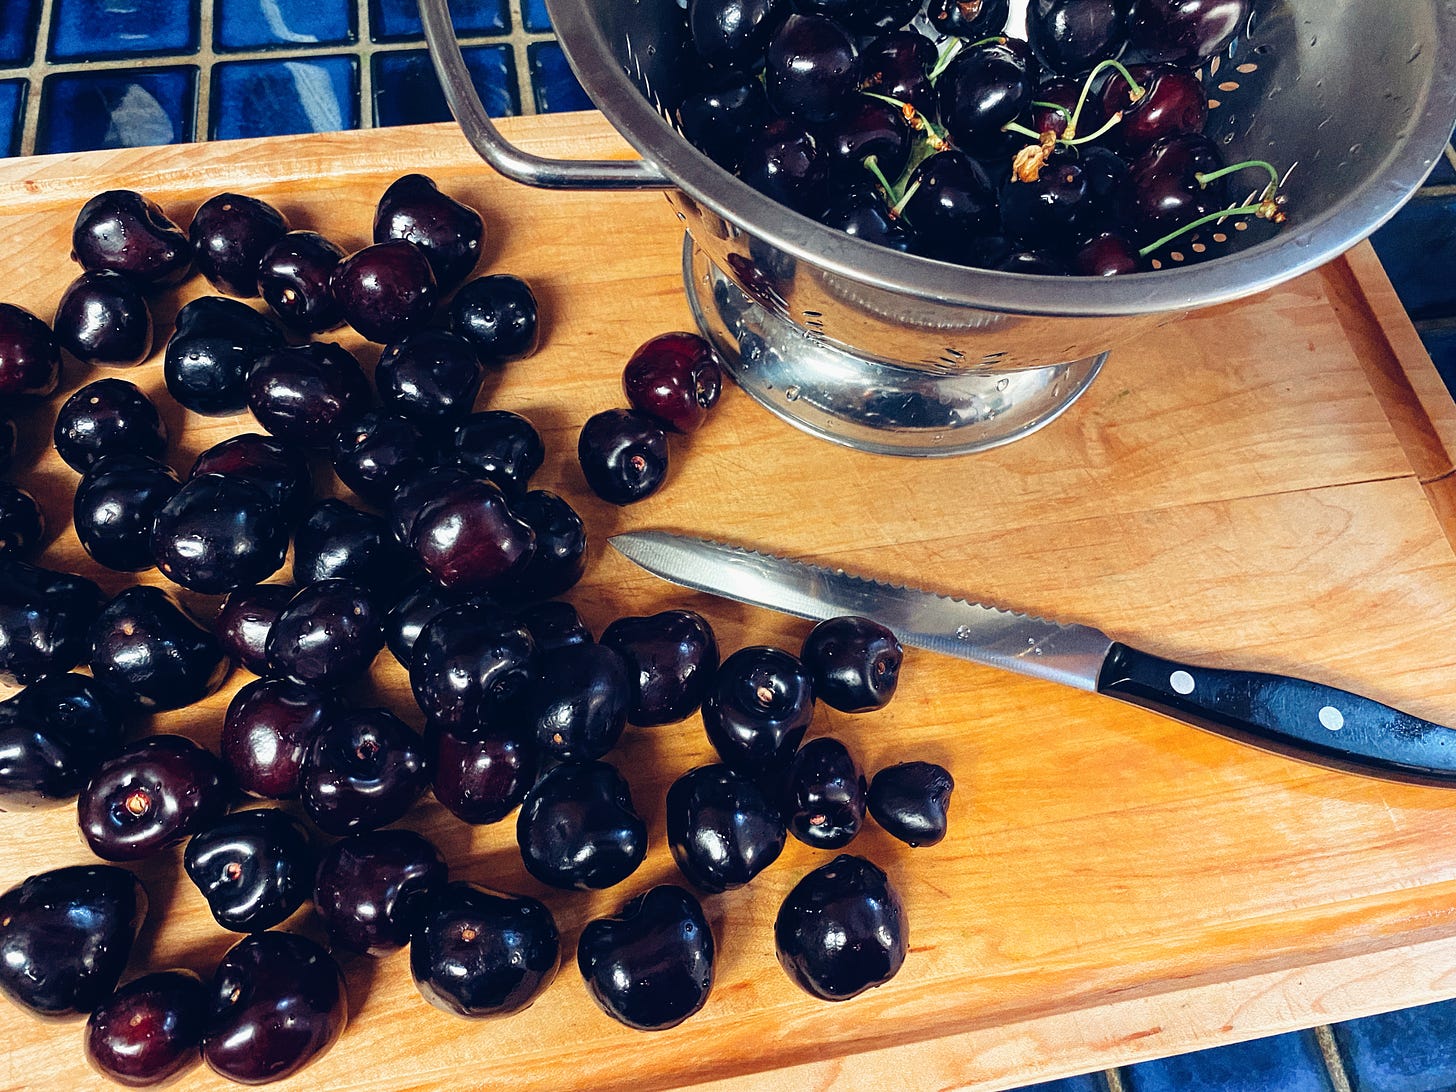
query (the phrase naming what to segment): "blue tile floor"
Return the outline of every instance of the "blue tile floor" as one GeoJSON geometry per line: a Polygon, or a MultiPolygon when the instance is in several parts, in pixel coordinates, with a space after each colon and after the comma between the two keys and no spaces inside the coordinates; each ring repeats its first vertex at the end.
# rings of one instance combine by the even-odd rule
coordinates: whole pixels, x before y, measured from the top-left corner
{"type": "MultiPolygon", "coordinates": [[[[21,155],[443,121],[450,117],[426,54],[414,0],[0,0],[0,155],[21,155]]],[[[1030,1086],[1021,1092],[1456,1092],[1456,1000],[1030,1086]]],[[[452,0],[451,9],[471,72],[492,115],[577,110],[590,105],[554,41],[544,0],[452,0]]],[[[1377,251],[1448,387],[1456,392],[1456,153],[1449,149],[1420,194],[1374,237],[1377,251]]]]}

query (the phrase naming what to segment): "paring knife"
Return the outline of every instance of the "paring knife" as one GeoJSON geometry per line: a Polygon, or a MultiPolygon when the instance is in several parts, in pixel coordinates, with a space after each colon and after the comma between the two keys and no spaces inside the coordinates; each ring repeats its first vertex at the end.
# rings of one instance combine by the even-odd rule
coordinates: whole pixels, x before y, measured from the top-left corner
{"type": "Polygon", "coordinates": [[[647,571],[684,587],[814,620],[853,614],[871,618],[890,628],[902,643],[1112,697],[1256,747],[1322,765],[1383,779],[1456,787],[1456,732],[1364,697],[1315,682],[1272,674],[1205,668],[1157,657],[1114,641],[1093,627],[1055,622],[720,543],[656,530],[612,535],[610,545],[647,571]]]}

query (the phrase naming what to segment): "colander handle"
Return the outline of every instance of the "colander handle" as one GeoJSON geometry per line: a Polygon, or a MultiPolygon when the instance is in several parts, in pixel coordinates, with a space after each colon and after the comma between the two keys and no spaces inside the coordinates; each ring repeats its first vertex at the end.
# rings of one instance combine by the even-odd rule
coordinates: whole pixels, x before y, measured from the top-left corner
{"type": "Polygon", "coordinates": [[[494,126],[476,90],[461,52],[446,0],[417,0],[429,51],[447,101],[464,134],[481,157],[499,173],[512,180],[535,187],[565,189],[663,189],[674,185],[656,166],[644,160],[556,160],[527,153],[508,142],[494,126]]]}

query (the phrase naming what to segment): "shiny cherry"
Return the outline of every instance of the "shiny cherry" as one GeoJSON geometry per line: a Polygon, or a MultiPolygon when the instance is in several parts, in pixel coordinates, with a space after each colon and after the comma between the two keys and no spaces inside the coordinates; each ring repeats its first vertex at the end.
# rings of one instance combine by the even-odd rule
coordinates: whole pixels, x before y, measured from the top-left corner
{"type": "Polygon", "coordinates": [[[669,468],[669,450],[666,433],[655,419],[637,410],[613,409],[600,412],[589,418],[583,426],[578,439],[578,460],[587,484],[599,498],[619,505],[633,503],[652,495],[664,484],[669,468]]]}
{"type": "Polygon", "coordinates": [[[346,257],[342,249],[320,234],[309,231],[291,231],[280,238],[259,257],[258,290],[272,312],[285,327],[297,334],[319,333],[339,326],[344,319],[330,287],[333,270],[346,257]]]}
{"type": "Polygon", "coordinates": [[[513,504],[511,511],[535,533],[535,548],[529,562],[514,580],[495,589],[493,593],[501,602],[514,603],[545,599],[562,594],[577,584],[584,573],[587,557],[588,536],[582,518],[566,500],[548,490],[531,490],[513,504]]]}
{"type": "Polygon", "coordinates": [[[58,304],[53,325],[56,339],[60,346],[85,364],[132,368],[148,358],[152,350],[154,326],[151,310],[140,286],[123,274],[108,269],[82,273],[66,288],[58,304]]]}
{"type": "Polygon", "coordinates": [[[220,442],[200,453],[189,473],[189,479],[208,474],[220,474],[243,479],[261,488],[278,508],[287,524],[292,525],[302,514],[312,497],[312,478],[307,459],[303,452],[274,438],[254,433],[244,433],[220,442]]]}
{"type": "Polygon", "coordinates": [[[188,235],[198,269],[213,286],[229,295],[247,298],[258,296],[259,271],[263,254],[290,230],[288,221],[275,207],[259,199],[235,193],[224,192],[211,197],[198,207],[189,226],[188,235]]]}
{"type": "Polygon", "coordinates": [[[216,922],[225,929],[241,932],[258,932],[279,925],[303,905],[312,891],[315,855],[309,833],[301,821],[275,807],[242,811],[201,828],[189,839],[184,855],[184,868],[189,878],[204,897],[216,922]]]}
{"type": "Polygon", "coordinates": [[[360,510],[337,498],[327,498],[316,503],[294,531],[292,577],[299,587],[334,578],[353,581],[369,590],[377,603],[389,602],[405,582],[418,575],[412,556],[396,541],[385,518],[360,510]]]}
{"type": "Polygon", "coordinates": [[[930,0],[925,13],[928,20],[936,32],[975,41],[1001,33],[1007,22],[1010,6],[1009,0],[930,0]]]}
{"type": "Polygon", "coordinates": [[[537,746],[525,729],[509,723],[473,730],[431,725],[427,735],[433,745],[434,796],[445,808],[465,823],[488,824],[500,821],[521,804],[536,778],[538,765],[537,746]]]}
{"type": "Polygon", "coordinates": [[[911,176],[911,186],[919,184],[905,206],[904,215],[913,230],[913,248],[928,256],[949,261],[963,260],[998,224],[997,192],[983,168],[975,159],[955,148],[933,154],[920,163],[911,176]]]}
{"type": "Polygon", "coordinates": [[[288,679],[257,679],[240,688],[229,703],[223,722],[220,743],[221,758],[236,786],[245,793],[269,799],[296,799],[301,795],[304,766],[311,744],[339,708],[334,698],[324,690],[288,679]]]}
{"type": "Polygon", "coordinates": [[[775,944],[778,960],[790,979],[811,995],[826,1001],[844,1001],[890,980],[903,964],[908,948],[908,927],[900,897],[881,868],[860,857],[844,854],[802,877],[784,900],[775,919],[775,944]]]}
{"type": "Polygon", "coordinates": [[[255,674],[264,675],[269,671],[266,655],[266,638],[278,616],[298,589],[289,584],[261,584],[237,588],[228,593],[213,623],[213,630],[227,655],[255,674]]]}
{"type": "Polygon", "coordinates": [[[464,469],[453,465],[432,465],[400,482],[389,497],[388,516],[392,530],[400,544],[409,546],[417,525],[423,515],[445,498],[452,495],[455,491],[467,488],[476,478],[464,469]]]}
{"type": "Polygon", "coordinates": [[[1222,49],[1247,22],[1250,11],[1250,0],[1133,0],[1128,17],[1128,36],[1131,50],[1143,60],[1197,66],[1222,49]]]}
{"type": "Polygon", "coordinates": [[[717,763],[696,768],[678,778],[670,787],[666,799],[667,842],[680,871],[696,888],[711,894],[743,886],[780,857],[788,833],[780,811],[758,784],[717,763]]]}
{"type": "Polygon", "coordinates": [[[88,271],[107,269],[124,274],[149,289],[179,284],[192,270],[193,254],[188,238],[154,201],[132,190],[116,189],[99,193],[84,204],[78,214],[72,230],[72,258],[88,271]]]}
{"type": "Polygon", "coordinates": [[[828,171],[828,158],[814,134],[806,124],[791,118],[776,117],[750,134],[742,151],[738,173],[741,179],[755,189],[778,202],[798,211],[811,210],[822,203],[828,171]]]}
{"type": "Polygon", "coordinates": [[[80,830],[93,853],[107,861],[134,861],[147,858],[181,842],[221,818],[229,807],[230,790],[223,766],[213,754],[184,737],[175,735],[153,735],[129,744],[100,765],[77,799],[80,830]]]}
{"type": "Polygon", "coordinates": [[[538,651],[545,651],[574,644],[589,643],[594,639],[591,631],[571,604],[560,599],[531,604],[514,611],[514,617],[531,635],[538,651]]]}
{"type": "Polygon", "coordinates": [[[854,39],[840,24],[825,16],[794,13],[788,16],[771,35],[765,54],[765,89],[769,102],[779,114],[815,124],[826,122],[837,116],[860,80],[854,39]]]}
{"type": "Polygon", "coordinates": [[[174,470],[151,457],[123,454],[105,456],[86,470],[76,488],[72,509],[74,533],[89,556],[99,564],[117,571],[138,572],[153,566],[151,531],[156,517],[181,488],[174,470]]]}
{"type": "Polygon", "coordinates": [[[471,411],[484,379],[484,371],[473,345],[463,337],[448,331],[431,329],[416,331],[387,346],[378,361],[373,378],[384,409],[415,421],[427,430],[460,421],[471,411]]]}
{"type": "Polygon", "coordinates": [[[29,311],[10,303],[0,303],[0,396],[27,395],[48,396],[56,390],[60,382],[61,360],[58,344],[49,326],[29,311]]]}
{"type": "Polygon", "coordinates": [[[641,865],[647,851],[647,826],[634,809],[628,784],[612,765],[599,762],[563,763],[544,774],[527,794],[517,818],[517,839],[527,871],[540,882],[563,889],[603,889],[621,882],[641,865]]]}
{"type": "Polygon", "coordinates": [[[1123,118],[1109,135],[1108,140],[1127,156],[1136,156],[1162,137],[1183,134],[1202,134],[1208,117],[1207,94],[1198,78],[1188,69],[1173,65],[1133,65],[1129,70],[1144,92],[1136,101],[1132,100],[1131,87],[1121,73],[1114,70],[1102,86],[1101,108],[1104,115],[1110,117],[1120,112],[1123,118]]]}
{"type": "Polygon", "coordinates": [[[7,482],[0,482],[0,555],[28,559],[40,551],[46,527],[44,514],[36,498],[26,490],[7,482]]]}
{"type": "Polygon", "coordinates": [[[368,246],[340,261],[330,275],[329,287],[345,321],[367,340],[386,345],[425,325],[433,311],[439,292],[430,264],[423,250],[412,243],[397,239],[368,246]]]}
{"type": "Polygon", "coordinates": [[[325,833],[337,836],[376,829],[401,819],[430,785],[430,772],[424,743],[412,729],[386,709],[347,710],[328,720],[315,738],[306,756],[301,796],[309,817],[325,833]]]}
{"type": "Polygon", "coordinates": [[[866,779],[844,743],[830,737],[821,737],[809,741],[794,756],[788,768],[783,810],[790,832],[803,843],[819,849],[839,849],[851,842],[862,826],[866,808],[866,779]]]}
{"type": "Polygon", "coordinates": [[[411,522],[408,544],[428,573],[445,588],[469,594],[488,592],[510,584],[527,569],[536,548],[535,531],[512,511],[501,489],[490,481],[468,478],[426,493],[428,497],[411,522]]]}
{"type": "Polygon", "coordinates": [[[545,448],[539,432],[525,416],[506,410],[485,410],[470,414],[458,423],[450,436],[449,455],[456,464],[499,485],[510,496],[519,496],[528,486],[530,477],[541,467],[545,457],[545,448]]]}
{"type": "Polygon", "coordinates": [[[306,448],[328,448],[338,433],[368,408],[371,401],[368,379],[353,354],[334,342],[311,342],[303,345],[283,348],[259,356],[247,379],[247,399],[249,408],[263,429],[283,441],[306,448]]]}
{"type": "Polygon", "coordinates": [[[877,185],[864,181],[837,188],[830,195],[828,205],[817,217],[821,222],[854,237],[904,252],[910,250],[911,238],[903,220],[891,216],[883,194],[877,185]]]}
{"type": "Polygon", "coordinates": [[[1028,42],[1043,65],[1059,73],[1074,74],[1086,72],[1102,59],[1120,55],[1127,38],[1127,0],[1032,0],[1027,16],[1028,42]]]}
{"type": "Polygon", "coordinates": [[[351,580],[332,578],[315,582],[299,590],[280,613],[269,632],[264,649],[272,672],[322,687],[333,687],[363,678],[384,643],[381,613],[367,589],[351,580]]]}
{"type": "Polygon", "coordinates": [[[316,874],[312,901],[333,948],[378,957],[384,956],[407,945],[425,904],[447,884],[447,867],[437,848],[421,834],[405,829],[391,829],[354,834],[334,844],[322,856],[316,874]]]}
{"type": "Polygon", "coordinates": [[[962,146],[973,147],[976,142],[994,134],[1025,111],[1032,100],[1037,83],[1037,63],[1026,43],[1013,37],[969,46],[956,55],[937,82],[938,107],[941,119],[954,140],[962,146]]]}
{"type": "Polygon", "coordinates": [[[500,609],[478,603],[468,603],[444,609],[423,626],[413,646],[410,670],[411,685],[416,701],[430,723],[466,734],[491,725],[519,705],[535,675],[536,643],[524,626],[500,609]]]}
{"type": "Polygon", "coordinates": [[[712,346],[698,334],[685,332],[673,332],[655,336],[636,348],[624,369],[622,381],[625,396],[633,409],[649,415],[673,432],[690,433],[700,427],[717,401],[722,388],[722,370],[712,346]]]}
{"type": "Polygon", "coordinates": [[[26,686],[53,672],[65,672],[80,662],[89,652],[89,628],[100,611],[103,600],[99,587],[84,577],[37,567],[0,554],[0,681],[11,686],[26,686]]]}
{"type": "Polygon", "coordinates": [[[176,969],[147,973],[123,985],[98,1005],[88,1018],[83,1045],[87,1062],[99,1073],[117,1083],[137,1088],[160,1084],[198,1062],[207,1006],[207,988],[194,972],[176,969]]]}
{"type": "Polygon", "coordinates": [[[947,811],[954,784],[951,774],[941,765],[922,761],[911,761],[883,768],[874,775],[868,790],[868,811],[877,823],[893,836],[913,847],[935,845],[944,839],[947,828],[947,811]]]}
{"type": "Polygon", "coordinates": [[[1073,267],[1075,272],[1088,276],[1110,276],[1136,272],[1143,270],[1143,261],[1136,248],[1124,233],[1109,230],[1096,234],[1085,241],[1073,256],[1073,267]]]}
{"type": "Polygon", "coordinates": [[[92,679],[76,672],[49,675],[0,703],[0,810],[13,811],[42,807],[75,797],[101,762],[119,750],[126,727],[125,719],[92,679]]]}
{"type": "Polygon", "coordinates": [[[151,535],[152,555],[161,574],[191,591],[215,594],[264,581],[282,566],[288,546],[288,527],[277,505],[262,488],[243,478],[221,474],[205,474],[190,478],[156,514],[151,535]]]}
{"type": "Polygon", "coordinates": [[[625,729],[630,693],[629,672],[624,658],[614,649],[600,643],[567,645],[537,655],[526,701],[526,714],[537,745],[543,753],[565,761],[580,762],[602,758],[615,746],[625,729]]]}
{"type": "Polygon", "coordinates": [[[711,685],[718,666],[719,650],[709,621],[694,611],[675,609],[645,617],[629,616],[615,620],[602,632],[601,643],[616,650],[623,657],[629,672],[630,688],[629,723],[643,728],[679,722],[698,710],[711,685]]]}
{"type": "Polygon", "coordinates": [[[935,107],[935,93],[928,77],[937,60],[937,50],[930,38],[912,29],[898,29],[872,40],[860,53],[861,90],[884,96],[913,106],[923,114],[933,112],[935,107]]]}
{"type": "Polygon", "coordinates": [[[538,348],[540,331],[538,303],[528,283],[519,277],[508,274],[495,274],[470,280],[456,293],[449,306],[448,323],[450,331],[468,341],[484,364],[495,365],[531,356],[538,348]]]}
{"type": "Polygon", "coordinates": [[[441,191],[432,179],[422,174],[408,174],[392,182],[378,201],[373,224],[374,243],[397,239],[409,241],[424,250],[441,293],[449,292],[473,270],[479,259],[485,235],[483,220],[476,210],[441,191]]]}
{"type": "Polygon", "coordinates": [[[1217,171],[1225,164],[1214,143],[1202,135],[1185,134],[1159,139],[1131,164],[1124,190],[1127,200],[1122,212],[1123,221],[1132,229],[1135,243],[1148,243],[1176,230],[1203,216],[1226,207],[1227,180],[1220,179],[1206,185],[1199,181],[1198,174],[1217,171]]]}
{"type": "Polygon", "coordinates": [[[739,649],[723,660],[702,703],[702,716],[708,737],[725,764],[751,777],[784,769],[796,750],[812,719],[815,701],[811,675],[803,663],[789,652],[769,646],[752,646],[739,649]]]}
{"type": "Polygon", "coordinates": [[[865,0],[841,5],[845,9],[841,16],[847,28],[861,35],[896,31],[910,22],[920,9],[920,0],[865,0]]]}
{"type": "Polygon", "coordinates": [[[694,48],[704,61],[716,68],[733,69],[758,67],[770,35],[789,6],[787,0],[689,0],[688,11],[689,27],[694,48]]]}
{"type": "Polygon", "coordinates": [[[843,616],[818,622],[806,639],[800,653],[801,659],[812,675],[815,696],[837,710],[856,713],[882,708],[894,697],[903,655],[902,646],[891,630],[874,620],[856,616],[843,616]]]}
{"type": "Polygon", "coordinates": [[[824,130],[821,142],[828,159],[828,170],[832,180],[868,181],[871,177],[865,163],[873,156],[874,164],[885,178],[894,180],[901,174],[908,161],[911,148],[911,131],[902,110],[879,99],[862,96],[852,101],[824,130]]]}
{"type": "Polygon", "coordinates": [[[387,504],[398,486],[423,472],[434,459],[434,453],[420,426],[399,415],[376,409],[367,411],[340,429],[334,439],[330,453],[335,473],[346,486],[365,501],[380,505],[387,504]]]}
{"type": "Polygon", "coordinates": [[[745,71],[710,71],[701,75],[703,84],[685,94],[677,108],[676,117],[684,136],[696,147],[721,166],[731,171],[737,168],[742,148],[749,134],[770,119],[772,114],[758,74],[745,71]]]}
{"type": "Polygon", "coordinates": [[[166,427],[153,401],[131,382],[107,377],[82,386],[65,401],[58,412],[52,432],[55,450],[72,469],[82,473],[103,455],[131,454],[162,458],[166,454],[168,435],[166,427]]]}
{"type": "Polygon", "coordinates": [[[424,627],[437,616],[450,608],[464,604],[466,600],[465,596],[445,590],[428,575],[417,579],[407,588],[387,611],[383,622],[386,644],[397,661],[408,670],[413,663],[415,646],[424,627]]]}
{"type": "Polygon", "coordinates": [[[283,332],[271,319],[238,300],[207,295],[186,303],[177,314],[175,329],[164,350],[164,377],[168,391],[180,405],[199,414],[212,416],[234,414],[247,405],[247,377],[259,357],[283,345],[283,332]]]}
{"type": "Polygon", "coordinates": [[[199,700],[219,688],[231,665],[218,641],[208,629],[195,620],[171,594],[159,587],[135,586],[120,592],[101,609],[90,629],[92,674],[103,688],[127,705],[152,711],[179,708],[199,700]]]}

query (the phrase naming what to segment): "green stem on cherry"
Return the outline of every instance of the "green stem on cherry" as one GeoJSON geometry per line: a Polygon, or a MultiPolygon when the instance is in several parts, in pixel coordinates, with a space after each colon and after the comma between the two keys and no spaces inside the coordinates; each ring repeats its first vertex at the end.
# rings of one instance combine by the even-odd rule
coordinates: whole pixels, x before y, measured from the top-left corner
{"type": "Polygon", "coordinates": [[[943,72],[963,51],[984,45],[1005,42],[1005,35],[994,35],[972,42],[952,37],[942,48],[933,67],[927,77],[932,86],[943,72]]]}
{"type": "Polygon", "coordinates": [[[1116,69],[1129,84],[1131,102],[1136,103],[1145,95],[1146,91],[1135,79],[1127,68],[1119,60],[1108,58],[1098,63],[1087,76],[1064,135],[1074,140],[1081,115],[1094,82],[1101,73],[1109,68],[1116,69]]]}
{"type": "Polygon", "coordinates": [[[896,219],[901,216],[907,204],[913,197],[920,187],[921,182],[918,180],[911,184],[900,198],[889,210],[889,214],[892,219],[896,219]]]}
{"type": "Polygon", "coordinates": [[[1181,227],[1139,250],[1138,257],[1146,257],[1180,237],[1208,224],[1217,222],[1232,216],[1251,216],[1277,223],[1282,223],[1286,215],[1279,209],[1277,203],[1271,199],[1265,199],[1255,203],[1223,209],[1205,215],[1181,227]]]}
{"type": "Polygon", "coordinates": [[[877,156],[872,154],[867,157],[861,162],[865,169],[873,176],[884,192],[888,206],[893,207],[899,198],[894,186],[888,181],[878,165],[877,156]]]}
{"type": "Polygon", "coordinates": [[[1265,199],[1272,198],[1280,183],[1280,177],[1276,167],[1264,160],[1253,159],[1208,172],[1198,172],[1194,176],[1201,186],[1205,187],[1212,182],[1247,168],[1261,168],[1269,174],[1271,181],[1263,192],[1265,199]]]}
{"type": "Polygon", "coordinates": [[[1071,119],[1071,112],[1065,107],[1056,103],[1041,101],[1034,101],[1029,105],[1053,111],[1061,116],[1066,122],[1070,123],[1071,119]]]}

